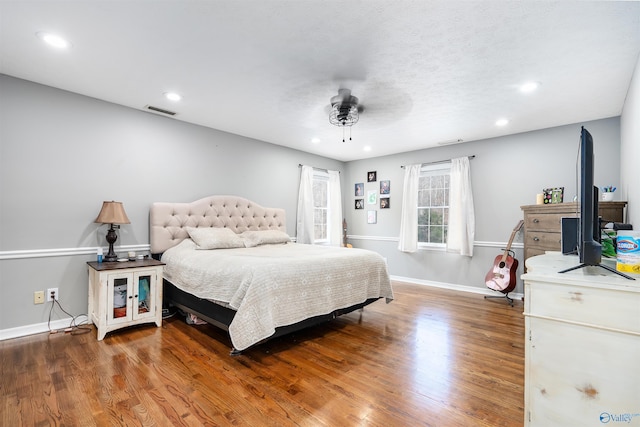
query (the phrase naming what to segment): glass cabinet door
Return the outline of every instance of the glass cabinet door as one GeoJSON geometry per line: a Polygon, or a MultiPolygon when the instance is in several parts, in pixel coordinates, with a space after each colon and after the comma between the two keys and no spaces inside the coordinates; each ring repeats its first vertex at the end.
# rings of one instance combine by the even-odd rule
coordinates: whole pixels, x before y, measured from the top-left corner
{"type": "Polygon", "coordinates": [[[130,312],[131,286],[130,288],[132,275],[128,274],[113,274],[108,276],[108,283],[107,296],[108,300],[107,309],[107,320],[112,323],[118,323],[130,320],[130,312]]]}
{"type": "Polygon", "coordinates": [[[134,299],[134,318],[149,317],[155,316],[155,293],[156,289],[155,284],[155,273],[146,271],[148,272],[142,272],[134,274],[134,281],[136,288],[134,291],[135,298],[134,299]]]}

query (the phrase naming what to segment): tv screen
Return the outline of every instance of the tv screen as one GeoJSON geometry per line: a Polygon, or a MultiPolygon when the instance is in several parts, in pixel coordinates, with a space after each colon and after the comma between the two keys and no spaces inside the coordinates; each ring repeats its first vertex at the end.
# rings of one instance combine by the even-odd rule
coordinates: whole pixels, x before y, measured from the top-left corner
{"type": "Polygon", "coordinates": [[[587,266],[598,266],[630,279],[634,280],[633,278],[617,271],[611,267],[601,264],[602,250],[600,242],[600,223],[598,213],[598,189],[594,184],[594,158],[593,139],[590,133],[582,126],[580,137],[580,210],[580,223],[578,241],[578,251],[581,264],[571,268],[561,271],[563,273],[587,266]]]}
{"type": "Polygon", "coordinates": [[[580,231],[579,248],[580,262],[586,265],[599,265],[601,261],[601,246],[598,239],[593,236],[599,236],[600,231],[598,213],[598,188],[594,186],[594,160],[593,139],[590,133],[583,126],[581,129],[581,150],[580,209],[580,231]]]}

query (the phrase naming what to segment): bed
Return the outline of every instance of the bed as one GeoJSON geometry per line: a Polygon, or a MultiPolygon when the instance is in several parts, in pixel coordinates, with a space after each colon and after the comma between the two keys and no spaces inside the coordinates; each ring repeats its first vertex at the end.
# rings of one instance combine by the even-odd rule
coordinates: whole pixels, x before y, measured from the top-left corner
{"type": "Polygon", "coordinates": [[[211,196],[189,203],[153,203],[150,213],[150,233],[151,251],[154,257],[164,262],[164,303],[228,331],[232,344],[232,354],[236,354],[268,339],[305,328],[364,307],[382,298],[388,303],[394,298],[384,258],[377,253],[361,249],[295,244],[286,233],[285,210],[276,208],[266,208],[246,199],[235,196],[211,196]]]}

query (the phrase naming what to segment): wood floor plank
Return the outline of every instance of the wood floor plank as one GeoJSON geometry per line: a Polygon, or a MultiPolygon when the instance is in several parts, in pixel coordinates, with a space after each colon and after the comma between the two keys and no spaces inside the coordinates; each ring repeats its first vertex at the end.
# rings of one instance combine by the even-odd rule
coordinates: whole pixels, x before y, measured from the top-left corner
{"type": "Polygon", "coordinates": [[[139,326],[109,333],[103,341],[96,341],[95,329],[86,335],[42,334],[0,342],[1,425],[20,426],[50,425],[237,426],[519,426],[523,423],[524,349],[524,324],[521,300],[511,307],[503,300],[485,300],[483,296],[396,282],[393,287],[397,299],[388,305],[382,301],[319,326],[269,341],[235,356],[228,355],[232,344],[224,331],[209,325],[191,326],[178,317],[165,320],[162,328],[139,326]]]}

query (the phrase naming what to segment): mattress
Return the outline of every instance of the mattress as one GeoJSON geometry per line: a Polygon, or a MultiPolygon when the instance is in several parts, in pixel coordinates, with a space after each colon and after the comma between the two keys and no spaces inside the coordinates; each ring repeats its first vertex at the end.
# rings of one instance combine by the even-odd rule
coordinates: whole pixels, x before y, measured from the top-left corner
{"type": "Polygon", "coordinates": [[[345,248],[290,243],[265,245],[249,248],[202,250],[190,239],[186,239],[164,253],[161,260],[166,263],[163,276],[178,288],[200,298],[225,303],[237,312],[229,327],[229,334],[235,349],[242,350],[271,336],[277,327],[290,325],[311,317],[325,314],[363,302],[370,298],[385,298],[388,303],[394,298],[384,258],[377,253],[363,249],[345,248]]]}

